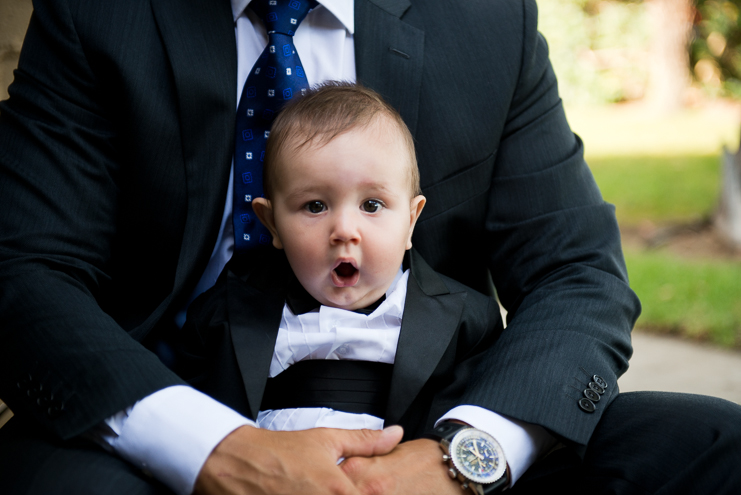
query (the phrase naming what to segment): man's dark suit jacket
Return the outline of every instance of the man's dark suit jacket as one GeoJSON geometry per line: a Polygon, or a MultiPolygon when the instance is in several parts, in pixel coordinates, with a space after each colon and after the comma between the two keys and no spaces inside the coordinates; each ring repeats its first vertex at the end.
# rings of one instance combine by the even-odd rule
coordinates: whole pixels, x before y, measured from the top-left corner
{"type": "MultiPolygon", "coordinates": [[[[402,324],[384,418],[387,424],[401,424],[405,430],[405,438],[419,438],[444,414],[460,403],[460,399],[486,352],[496,341],[503,329],[499,308],[495,300],[433,271],[417,252],[409,251],[404,264],[410,269],[402,324]]],[[[196,387],[246,416],[256,419],[262,402],[283,310],[289,291],[302,291],[282,251],[271,249],[258,264],[248,259],[229,263],[213,288],[200,296],[190,306],[187,320],[176,345],[176,370],[196,387]]]]}
{"type": "MultiPolygon", "coordinates": [[[[233,146],[236,99],[236,51],[232,14],[228,0],[37,0],[9,99],[0,106],[0,377],[0,396],[17,415],[31,418],[58,437],[70,439],[157,389],[184,382],[151,351],[172,334],[174,313],[185,304],[213,250],[224,205],[233,146]]],[[[535,0],[355,0],[355,54],[358,80],[381,94],[398,109],[415,137],[427,205],[416,227],[413,243],[432,268],[482,292],[486,290],[488,268],[501,300],[509,312],[509,326],[486,354],[460,400],[473,404],[486,404],[499,413],[543,426],[566,441],[585,445],[617,389],[616,378],[626,370],[631,350],[629,334],[640,307],[628,285],[613,208],[604,202],[583,159],[583,144],[568,128],[544,40],[538,33],[535,0]],[[605,378],[609,389],[592,414],[576,405],[594,374],[605,378]]]]}

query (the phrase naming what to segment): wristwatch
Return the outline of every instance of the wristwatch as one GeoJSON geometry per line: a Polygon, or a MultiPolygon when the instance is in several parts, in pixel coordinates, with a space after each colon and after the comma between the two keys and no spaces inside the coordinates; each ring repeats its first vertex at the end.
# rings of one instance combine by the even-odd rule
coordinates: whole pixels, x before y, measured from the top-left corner
{"type": "Polygon", "coordinates": [[[469,490],[478,495],[497,493],[509,486],[509,480],[505,455],[500,445],[492,436],[485,432],[466,425],[444,421],[424,436],[439,441],[443,454],[443,460],[449,467],[449,473],[452,478],[460,481],[464,490],[469,490]]]}

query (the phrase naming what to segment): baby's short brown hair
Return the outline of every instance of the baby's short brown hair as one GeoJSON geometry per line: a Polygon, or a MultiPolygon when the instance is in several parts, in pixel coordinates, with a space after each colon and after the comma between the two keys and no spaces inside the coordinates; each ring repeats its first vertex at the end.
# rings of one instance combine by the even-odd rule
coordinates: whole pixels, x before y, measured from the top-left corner
{"type": "Polygon", "coordinates": [[[263,183],[266,198],[270,199],[272,193],[275,189],[276,172],[274,168],[277,159],[289,143],[297,150],[308,144],[322,146],[341,134],[354,129],[366,127],[375,122],[380,117],[386,117],[397,127],[409,154],[410,172],[410,185],[413,198],[421,193],[419,174],[413,140],[410,132],[398,112],[386,102],[374,91],[356,84],[338,81],[330,81],[307,91],[305,95],[295,98],[282,109],[273,123],[267,143],[264,162],[263,183]]]}

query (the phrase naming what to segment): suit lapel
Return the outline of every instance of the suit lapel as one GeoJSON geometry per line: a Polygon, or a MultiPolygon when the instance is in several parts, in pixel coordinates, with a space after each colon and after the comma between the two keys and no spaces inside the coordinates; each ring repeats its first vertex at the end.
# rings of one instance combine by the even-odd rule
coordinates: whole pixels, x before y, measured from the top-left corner
{"type": "Polygon", "coordinates": [[[461,317],[465,299],[465,293],[450,293],[438,275],[417,255],[413,251],[409,253],[411,275],[409,279],[401,331],[393,371],[385,420],[387,424],[394,424],[398,422],[431,376],[455,334],[461,317]]]}
{"type": "MultiPolygon", "coordinates": [[[[173,290],[150,315],[145,322],[130,332],[133,338],[142,341],[170,307],[183,305],[188,294],[184,289],[194,287],[205,268],[218,234],[228,182],[232,154],[236,101],[236,50],[232,16],[229,2],[206,0],[151,0],[154,16],[159,27],[171,66],[174,85],[179,106],[182,149],[187,188],[187,209],[173,290]]],[[[171,165],[176,168],[182,164],[175,162],[171,165]]]]}
{"type": "Polygon", "coordinates": [[[410,7],[409,0],[355,0],[355,47],[357,80],[364,85],[377,91],[393,106],[399,111],[413,135],[416,129],[424,49],[424,31],[403,22],[400,18],[410,7]]]}
{"type": "Polygon", "coordinates": [[[188,191],[188,207],[175,284],[176,289],[193,286],[204,269],[218,232],[227,186],[232,154],[236,103],[236,83],[237,59],[233,20],[229,2],[224,0],[152,0],[152,6],[170,61],[179,104],[181,133],[188,191]],[[198,259],[203,266],[195,266],[198,259]]]}

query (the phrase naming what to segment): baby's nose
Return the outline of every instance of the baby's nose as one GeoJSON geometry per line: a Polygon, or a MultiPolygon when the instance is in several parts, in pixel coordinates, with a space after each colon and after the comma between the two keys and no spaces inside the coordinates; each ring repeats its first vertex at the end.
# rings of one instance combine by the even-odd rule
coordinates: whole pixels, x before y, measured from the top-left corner
{"type": "Polygon", "coordinates": [[[357,222],[355,216],[350,212],[338,212],[335,216],[332,232],[331,239],[334,242],[350,242],[360,240],[359,231],[357,222]]]}

